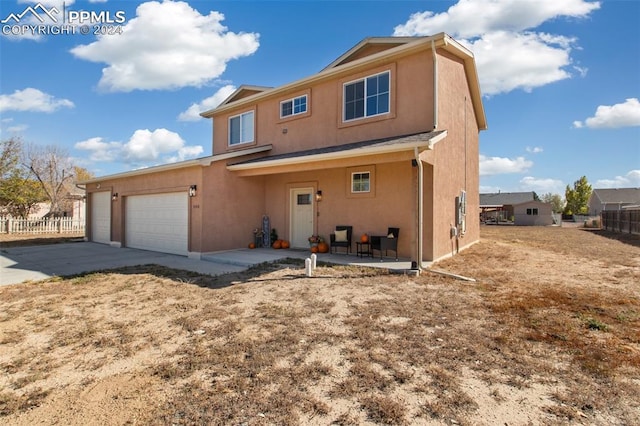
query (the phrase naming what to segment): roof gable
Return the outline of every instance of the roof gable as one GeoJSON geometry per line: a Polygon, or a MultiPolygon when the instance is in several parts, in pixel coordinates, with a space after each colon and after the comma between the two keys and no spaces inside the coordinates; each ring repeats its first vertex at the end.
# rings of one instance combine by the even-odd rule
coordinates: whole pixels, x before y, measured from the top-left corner
{"type": "Polygon", "coordinates": [[[363,40],[343,54],[323,69],[322,71],[333,68],[386,50],[417,40],[417,37],[370,37],[363,40]]]}
{"type": "Polygon", "coordinates": [[[231,103],[250,96],[267,91],[272,89],[272,87],[260,86],[246,85],[242,85],[237,89],[222,102],[220,106],[229,104],[231,103]]]}

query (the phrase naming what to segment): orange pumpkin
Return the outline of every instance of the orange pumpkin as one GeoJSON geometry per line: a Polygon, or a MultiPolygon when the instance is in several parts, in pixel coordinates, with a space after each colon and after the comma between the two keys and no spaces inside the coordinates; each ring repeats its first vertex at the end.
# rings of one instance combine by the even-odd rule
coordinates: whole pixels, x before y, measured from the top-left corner
{"type": "Polygon", "coordinates": [[[318,253],[319,249],[318,246],[312,246],[310,249],[312,253],[318,253]]]}
{"type": "Polygon", "coordinates": [[[281,243],[281,248],[283,249],[287,249],[291,246],[290,245],[289,241],[285,240],[282,240],[281,243]]]}
{"type": "Polygon", "coordinates": [[[255,243],[250,243],[248,246],[249,249],[255,249],[256,247],[255,243]]]}
{"type": "Polygon", "coordinates": [[[326,253],[329,251],[329,247],[327,243],[324,242],[320,242],[317,247],[319,253],[326,253]]]}
{"type": "Polygon", "coordinates": [[[363,243],[367,243],[368,241],[368,236],[367,234],[363,234],[361,237],[361,242],[363,243]]]}
{"type": "Polygon", "coordinates": [[[281,249],[282,244],[281,241],[282,240],[277,240],[272,244],[272,248],[275,249],[281,249]]]}

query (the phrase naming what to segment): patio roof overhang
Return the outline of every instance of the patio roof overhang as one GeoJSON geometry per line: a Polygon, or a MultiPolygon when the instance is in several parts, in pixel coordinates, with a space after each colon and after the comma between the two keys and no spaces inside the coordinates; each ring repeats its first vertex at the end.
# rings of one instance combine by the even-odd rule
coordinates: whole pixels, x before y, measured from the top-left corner
{"type": "Polygon", "coordinates": [[[358,142],[314,149],[262,157],[227,165],[227,169],[237,173],[242,176],[253,176],[312,170],[353,166],[365,164],[374,164],[415,159],[415,148],[419,151],[431,150],[436,143],[444,139],[447,135],[447,130],[441,130],[358,142]]]}

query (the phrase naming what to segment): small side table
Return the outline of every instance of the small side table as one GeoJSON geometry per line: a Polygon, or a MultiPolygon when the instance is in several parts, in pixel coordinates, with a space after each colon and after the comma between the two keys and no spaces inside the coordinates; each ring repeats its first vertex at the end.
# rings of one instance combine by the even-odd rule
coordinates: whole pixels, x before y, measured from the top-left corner
{"type": "Polygon", "coordinates": [[[369,257],[373,257],[373,253],[371,247],[371,243],[369,242],[356,242],[356,252],[358,256],[362,258],[364,254],[369,257]]]}

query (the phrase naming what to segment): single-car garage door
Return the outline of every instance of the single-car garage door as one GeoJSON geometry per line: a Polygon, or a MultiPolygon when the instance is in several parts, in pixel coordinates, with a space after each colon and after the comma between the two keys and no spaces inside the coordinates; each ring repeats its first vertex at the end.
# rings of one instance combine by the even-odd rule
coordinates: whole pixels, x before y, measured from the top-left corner
{"type": "Polygon", "coordinates": [[[99,192],[91,193],[91,241],[99,243],[110,244],[111,240],[111,193],[108,191],[103,191],[99,192]]]}
{"type": "Polygon", "coordinates": [[[183,255],[188,255],[188,197],[186,193],[168,193],[164,194],[157,194],[126,197],[125,228],[125,244],[127,247],[183,255]]]}

